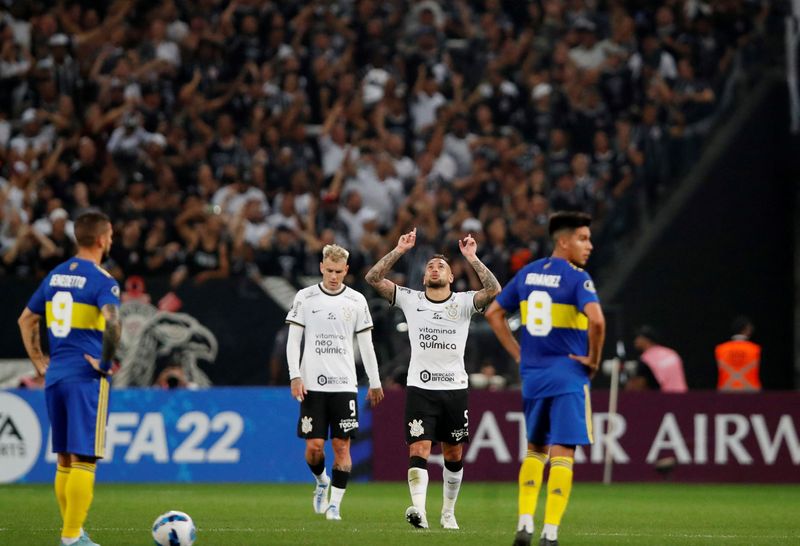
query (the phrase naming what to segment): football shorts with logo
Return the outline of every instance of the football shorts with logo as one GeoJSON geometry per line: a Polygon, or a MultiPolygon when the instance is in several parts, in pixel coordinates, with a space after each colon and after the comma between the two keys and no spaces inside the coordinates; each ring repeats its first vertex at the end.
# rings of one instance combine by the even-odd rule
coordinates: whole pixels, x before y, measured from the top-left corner
{"type": "Polygon", "coordinates": [[[358,425],[358,415],[357,392],[331,392],[309,391],[300,406],[300,414],[297,427],[297,436],[306,439],[328,439],[328,437],[344,439],[353,438],[357,435],[358,425]]]}
{"type": "Polygon", "coordinates": [[[468,406],[468,389],[448,390],[428,390],[415,387],[407,387],[406,392],[405,419],[406,440],[408,444],[423,440],[435,441],[456,444],[469,441],[468,406]]]}

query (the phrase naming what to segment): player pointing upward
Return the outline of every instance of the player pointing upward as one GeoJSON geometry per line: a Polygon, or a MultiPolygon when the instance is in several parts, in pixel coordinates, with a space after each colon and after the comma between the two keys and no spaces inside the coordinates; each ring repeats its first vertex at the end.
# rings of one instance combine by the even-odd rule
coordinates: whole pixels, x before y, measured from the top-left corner
{"type": "Polygon", "coordinates": [[[408,374],[405,417],[406,435],[410,453],[408,481],[413,505],[406,510],[406,520],[417,528],[427,528],[426,499],[428,481],[427,462],[433,441],[441,442],[445,462],[443,507],[440,522],[445,529],[458,529],[454,510],[463,475],[462,443],[469,440],[468,419],[467,375],[464,365],[464,352],[472,313],[483,311],[499,292],[499,282],[476,256],[476,241],[470,235],[459,242],[461,252],[478,274],[483,286],[481,291],[453,293],[450,286],[454,279],[447,260],[442,255],[434,255],[427,263],[423,280],[425,291],[421,292],[398,286],[383,277],[400,257],[414,247],[416,240],[416,229],[401,236],[396,247],[371,268],[365,278],[380,295],[403,310],[409,327],[408,332],[411,345],[411,358],[408,374]]]}
{"type": "Polygon", "coordinates": [[[57,456],[57,470],[55,478],[55,492],[63,521],[62,545],[96,546],[82,530],[93,496],[96,461],[104,456],[109,389],[108,373],[120,338],[119,301],[119,285],[99,264],[111,249],[112,227],[108,217],[100,212],[86,212],[75,221],[74,228],[79,249],[76,256],[56,267],[43,281],[22,313],[18,322],[26,350],[38,373],[45,375],[45,397],[52,430],[52,447],[57,456]],[[43,355],[39,337],[39,323],[44,315],[48,330],[50,357],[43,355]]]}
{"type": "Polygon", "coordinates": [[[550,470],[543,532],[540,546],[557,546],[557,532],[570,495],[575,446],[593,443],[589,394],[589,380],[598,367],[605,335],[605,320],[590,276],[582,270],[592,250],[589,215],[579,213],[565,212],[552,215],[549,224],[549,232],[555,245],[552,256],[532,262],[518,272],[486,312],[487,319],[503,346],[520,365],[528,443],[528,451],[519,473],[519,517],[515,546],[529,545],[534,530],[533,519],[545,464],[550,455],[550,470]],[[523,326],[520,343],[513,337],[504,316],[518,307],[521,312],[523,326]]]}
{"type": "Polygon", "coordinates": [[[297,434],[306,440],[306,461],[314,476],[317,484],[313,498],[314,512],[325,513],[328,520],[341,520],[340,507],[351,470],[350,439],[355,436],[358,427],[357,394],[357,382],[352,338],[356,335],[369,382],[368,398],[373,406],[382,400],[383,396],[371,332],[373,325],[367,302],[363,295],[344,285],[343,280],[348,270],[348,251],[337,245],[326,245],[323,249],[323,259],[320,265],[323,282],[299,291],[286,318],[290,326],[287,344],[287,353],[292,395],[301,403],[297,434]],[[325,468],[324,445],[330,428],[334,456],[332,479],[328,478],[325,468]],[[305,339],[302,366],[300,361],[301,343],[304,333],[305,339]]]}

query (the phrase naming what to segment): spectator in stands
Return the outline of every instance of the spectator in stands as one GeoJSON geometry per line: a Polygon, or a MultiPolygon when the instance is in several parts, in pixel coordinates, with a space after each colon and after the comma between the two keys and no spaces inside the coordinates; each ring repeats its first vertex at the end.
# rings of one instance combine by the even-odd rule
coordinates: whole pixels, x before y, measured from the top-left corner
{"type": "Polygon", "coordinates": [[[635,373],[627,382],[626,389],[631,390],[657,389],[663,392],[672,393],[682,393],[688,390],[685,378],[682,360],[676,351],[663,345],[659,341],[659,336],[652,327],[645,325],[637,330],[633,345],[640,353],[640,359],[635,373]]]}
{"type": "MultiPolygon", "coordinates": [[[[72,217],[94,206],[113,216],[141,256],[142,274],[204,279],[255,271],[292,277],[307,268],[320,241],[329,237],[354,249],[353,275],[361,262],[372,263],[405,230],[420,225],[420,244],[438,252],[468,217],[484,226],[485,254],[514,263],[547,251],[546,220],[551,211],[564,208],[594,211],[600,233],[618,240],[635,231],[638,221],[654,212],[675,178],[688,170],[700,150],[696,137],[710,127],[735,56],[759,32],[766,9],[750,2],[705,2],[610,2],[367,2],[139,2],[120,0],[91,9],[74,1],[66,12],[60,3],[14,2],[14,19],[6,18],[0,37],[0,197],[3,258],[16,244],[19,230],[26,232],[10,261],[17,272],[45,270],[43,262],[67,252],[70,225],[47,232],[51,213],[61,207],[72,217]],[[50,255],[46,237],[58,248],[50,255]]],[[[415,283],[421,276],[413,259],[408,262],[415,283]]]]}

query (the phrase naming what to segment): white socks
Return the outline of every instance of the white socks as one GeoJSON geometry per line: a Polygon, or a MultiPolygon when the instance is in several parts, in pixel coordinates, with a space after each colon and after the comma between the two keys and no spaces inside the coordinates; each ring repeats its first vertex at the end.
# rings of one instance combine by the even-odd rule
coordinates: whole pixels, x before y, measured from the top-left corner
{"type": "Polygon", "coordinates": [[[534,523],[532,514],[521,514],[519,518],[517,529],[517,531],[524,530],[529,533],[533,534],[534,530],[534,523]]]}
{"type": "Polygon", "coordinates": [[[346,490],[346,489],[334,487],[331,487],[330,492],[330,498],[329,503],[334,506],[339,507],[341,503],[342,498],[346,490]]]}
{"type": "Polygon", "coordinates": [[[557,540],[558,534],[558,526],[551,524],[545,524],[543,530],[542,534],[541,536],[547,539],[552,541],[557,540]]]}
{"type": "Polygon", "coordinates": [[[445,467],[443,470],[443,501],[442,512],[453,512],[463,478],[463,468],[454,473],[445,467]]]}
{"type": "Polygon", "coordinates": [[[417,467],[408,468],[408,481],[412,502],[413,505],[424,514],[426,513],[426,498],[428,482],[429,482],[428,471],[417,467]]]}

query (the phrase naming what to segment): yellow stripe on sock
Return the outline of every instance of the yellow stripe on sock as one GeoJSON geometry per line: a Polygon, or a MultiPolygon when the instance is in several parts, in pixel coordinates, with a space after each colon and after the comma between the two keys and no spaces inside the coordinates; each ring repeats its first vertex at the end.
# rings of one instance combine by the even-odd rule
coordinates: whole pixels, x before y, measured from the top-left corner
{"type": "Polygon", "coordinates": [[[548,455],[545,453],[537,452],[529,449],[526,453],[526,458],[529,457],[535,458],[544,463],[547,461],[548,455]]]}

